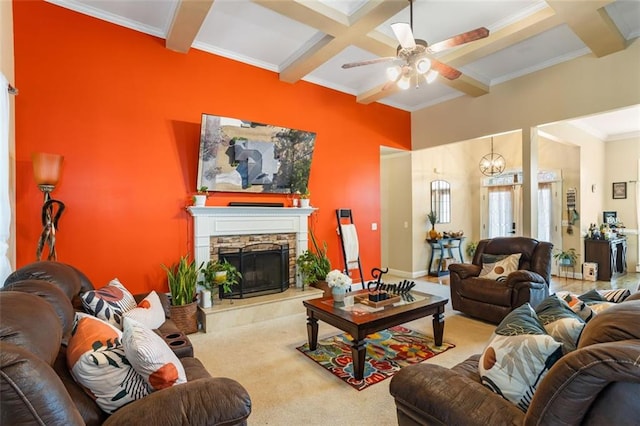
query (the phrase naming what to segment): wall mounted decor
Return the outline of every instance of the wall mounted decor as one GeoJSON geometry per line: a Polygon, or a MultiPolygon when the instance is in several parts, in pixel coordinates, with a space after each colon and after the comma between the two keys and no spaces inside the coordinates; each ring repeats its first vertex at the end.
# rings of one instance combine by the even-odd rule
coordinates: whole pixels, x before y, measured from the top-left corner
{"type": "Polygon", "coordinates": [[[603,223],[606,224],[612,225],[617,223],[617,212],[615,211],[604,211],[603,214],[603,223]]]}
{"type": "Polygon", "coordinates": [[[316,133],[232,118],[202,114],[197,187],[206,186],[212,191],[270,193],[305,193],[307,189],[311,163],[316,137],[316,133]]]}
{"type": "Polygon", "coordinates": [[[614,182],[612,185],[612,198],[615,199],[626,199],[627,197],[627,183],[625,182],[614,182]]]}

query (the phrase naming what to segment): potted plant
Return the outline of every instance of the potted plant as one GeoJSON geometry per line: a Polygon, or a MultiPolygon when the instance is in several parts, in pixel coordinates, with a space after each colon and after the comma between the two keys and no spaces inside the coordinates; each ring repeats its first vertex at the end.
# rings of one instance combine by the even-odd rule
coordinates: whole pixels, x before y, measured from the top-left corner
{"type": "Polygon", "coordinates": [[[186,334],[195,333],[198,328],[197,319],[196,288],[198,280],[198,275],[204,264],[197,266],[195,260],[189,261],[188,255],[181,257],[179,262],[173,265],[169,268],[163,264],[162,268],[166,271],[168,279],[168,283],[171,296],[171,318],[178,327],[186,334]]]}
{"type": "Polygon", "coordinates": [[[324,281],[331,268],[330,261],[327,255],[327,244],[325,241],[321,249],[319,246],[312,231],[310,231],[310,235],[312,243],[312,249],[306,250],[296,259],[296,264],[302,281],[303,291],[305,285],[310,285],[324,290],[327,296],[330,290],[324,281]]]}
{"type": "Polygon", "coordinates": [[[198,190],[196,195],[194,195],[193,200],[195,206],[205,206],[207,197],[208,197],[208,187],[206,186],[201,186],[198,190]]]}
{"type": "Polygon", "coordinates": [[[212,260],[207,263],[203,270],[204,280],[200,283],[211,292],[212,301],[215,293],[222,287],[223,293],[231,293],[233,285],[237,285],[242,277],[242,275],[233,264],[229,263],[226,259],[221,260],[212,260]]]}
{"type": "Polygon", "coordinates": [[[466,253],[468,257],[472,260],[475,254],[477,248],[478,242],[476,241],[471,241],[467,244],[466,249],[466,253]]]}
{"type": "Polygon", "coordinates": [[[572,266],[576,264],[579,255],[574,248],[571,248],[567,250],[556,250],[553,256],[556,260],[560,266],[572,266]]]}
{"type": "Polygon", "coordinates": [[[300,207],[304,208],[308,208],[310,205],[310,193],[308,189],[305,189],[303,193],[300,194],[300,207]]]}
{"type": "Polygon", "coordinates": [[[437,221],[437,216],[435,212],[434,211],[430,211],[427,216],[429,221],[431,224],[431,229],[429,232],[429,238],[433,240],[438,238],[437,237],[438,233],[435,229],[435,225],[437,221]]]}

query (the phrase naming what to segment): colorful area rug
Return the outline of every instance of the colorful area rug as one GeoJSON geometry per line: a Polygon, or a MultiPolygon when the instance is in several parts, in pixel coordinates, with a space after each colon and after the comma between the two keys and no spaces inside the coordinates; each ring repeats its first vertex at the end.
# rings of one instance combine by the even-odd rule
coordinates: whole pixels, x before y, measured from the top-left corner
{"type": "Polygon", "coordinates": [[[384,380],[392,376],[403,367],[421,362],[456,346],[445,342],[440,346],[436,346],[432,338],[417,332],[401,326],[396,326],[367,336],[367,350],[363,380],[356,380],[353,376],[353,366],[351,352],[351,345],[352,337],[345,333],[318,341],[318,348],[314,351],[310,351],[308,343],[296,348],[302,353],[359,391],[384,380]]]}

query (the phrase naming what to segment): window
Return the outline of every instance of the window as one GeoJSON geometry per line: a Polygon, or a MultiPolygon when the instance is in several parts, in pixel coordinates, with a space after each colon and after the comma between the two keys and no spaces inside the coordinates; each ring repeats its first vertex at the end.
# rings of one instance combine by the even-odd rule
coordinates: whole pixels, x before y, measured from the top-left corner
{"type": "Polygon", "coordinates": [[[431,181],[431,211],[435,212],[437,216],[437,223],[449,223],[451,220],[451,196],[450,185],[447,181],[441,180],[431,181]]]}

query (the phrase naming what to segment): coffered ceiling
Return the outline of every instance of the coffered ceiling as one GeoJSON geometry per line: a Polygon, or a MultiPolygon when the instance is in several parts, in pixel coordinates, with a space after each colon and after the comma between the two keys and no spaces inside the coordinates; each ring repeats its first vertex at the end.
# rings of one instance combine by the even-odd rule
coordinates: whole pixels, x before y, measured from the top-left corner
{"type": "Polygon", "coordinates": [[[378,102],[409,111],[414,111],[460,96],[483,96],[498,84],[583,55],[604,56],[626,48],[640,33],[640,0],[414,0],[413,30],[415,37],[431,44],[479,27],[486,27],[490,32],[489,37],[431,55],[433,59],[460,70],[463,74],[453,81],[441,76],[432,84],[424,84],[401,91],[395,85],[385,88],[386,70],[393,62],[342,69],[341,64],[396,55],[397,42],[390,27],[393,22],[409,22],[409,0],[52,0],[48,2],[165,39],[167,48],[181,52],[198,49],[279,73],[280,80],[293,84],[303,80],[353,95],[358,103],[378,102]]]}

